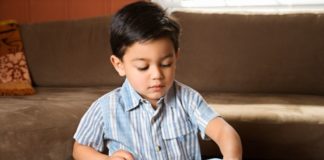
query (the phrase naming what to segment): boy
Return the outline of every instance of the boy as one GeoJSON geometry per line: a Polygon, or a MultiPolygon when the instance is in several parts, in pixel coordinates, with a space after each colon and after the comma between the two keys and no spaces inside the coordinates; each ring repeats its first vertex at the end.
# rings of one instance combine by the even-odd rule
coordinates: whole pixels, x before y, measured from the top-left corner
{"type": "Polygon", "coordinates": [[[172,160],[176,159],[187,160],[197,160],[201,159],[197,134],[198,130],[203,138],[209,137],[218,144],[225,159],[242,159],[242,149],[240,139],[235,130],[213,111],[196,91],[174,80],[178,51],[180,27],[176,21],[166,15],[165,11],[155,4],[151,2],[140,1],[126,6],[113,17],[111,28],[111,45],[113,53],[110,60],[119,75],[127,77],[124,84],[119,88],[106,94],[93,103],[82,119],[74,136],[75,140],[73,155],[75,159],[96,160],[143,160],[172,160]],[[101,153],[106,147],[109,151],[108,156],[101,153]]]}

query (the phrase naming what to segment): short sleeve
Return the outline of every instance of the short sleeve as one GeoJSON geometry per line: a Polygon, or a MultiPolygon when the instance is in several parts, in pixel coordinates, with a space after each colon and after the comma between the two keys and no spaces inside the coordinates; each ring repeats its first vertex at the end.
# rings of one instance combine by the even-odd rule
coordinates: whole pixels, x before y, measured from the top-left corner
{"type": "Polygon", "coordinates": [[[206,128],[208,123],[213,119],[220,116],[217,112],[212,109],[203,98],[199,95],[199,99],[197,101],[197,105],[195,109],[193,111],[194,118],[196,119],[198,126],[199,130],[201,134],[202,139],[210,139],[206,136],[205,131],[206,128]]]}
{"type": "Polygon", "coordinates": [[[104,134],[103,127],[104,127],[102,114],[100,106],[100,103],[97,101],[92,104],[88,110],[83,116],[80,122],[76,132],[74,135],[74,139],[79,143],[83,145],[91,147],[98,151],[103,151],[104,149],[104,134]]]}
{"type": "Polygon", "coordinates": [[[206,136],[205,131],[206,127],[209,122],[210,121],[215,118],[220,116],[218,113],[211,108],[200,94],[196,91],[188,87],[186,88],[182,90],[182,98],[185,99],[186,104],[189,108],[189,115],[192,123],[197,126],[199,131],[200,131],[202,139],[210,139],[206,136]]]}

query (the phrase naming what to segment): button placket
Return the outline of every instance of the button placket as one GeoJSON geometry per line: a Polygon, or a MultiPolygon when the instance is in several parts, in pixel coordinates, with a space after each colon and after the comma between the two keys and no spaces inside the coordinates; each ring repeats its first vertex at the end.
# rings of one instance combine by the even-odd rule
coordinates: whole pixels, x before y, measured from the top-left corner
{"type": "Polygon", "coordinates": [[[161,122],[163,115],[163,109],[162,105],[160,106],[158,106],[157,111],[156,109],[151,120],[152,124],[152,135],[155,151],[157,157],[155,158],[159,159],[163,159],[163,140],[162,140],[160,135],[161,131],[160,128],[161,130],[160,124],[161,126],[161,122]]]}

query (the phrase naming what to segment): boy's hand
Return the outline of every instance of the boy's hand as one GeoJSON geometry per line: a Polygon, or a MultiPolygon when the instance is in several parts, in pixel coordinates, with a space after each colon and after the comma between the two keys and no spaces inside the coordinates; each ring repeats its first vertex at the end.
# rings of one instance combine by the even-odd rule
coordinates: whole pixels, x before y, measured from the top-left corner
{"type": "Polygon", "coordinates": [[[88,146],[82,145],[77,142],[74,143],[73,154],[73,158],[76,160],[90,160],[88,159],[95,160],[135,160],[135,159],[131,153],[127,151],[123,150],[119,150],[114,153],[110,156],[109,156],[106,154],[101,153],[97,151],[93,148],[88,146]]]}
{"type": "Polygon", "coordinates": [[[123,150],[119,150],[115,152],[109,157],[109,160],[135,160],[133,156],[130,152],[123,150]]]}

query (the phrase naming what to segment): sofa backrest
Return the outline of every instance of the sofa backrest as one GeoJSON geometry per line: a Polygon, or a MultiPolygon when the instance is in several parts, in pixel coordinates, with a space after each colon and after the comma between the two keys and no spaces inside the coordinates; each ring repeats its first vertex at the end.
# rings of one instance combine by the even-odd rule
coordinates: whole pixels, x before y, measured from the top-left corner
{"type": "MultiPolygon", "coordinates": [[[[177,11],[172,13],[179,21],[183,29],[180,44],[180,58],[178,63],[176,79],[200,91],[234,92],[253,93],[283,93],[306,94],[324,94],[324,14],[276,14],[268,15],[256,14],[252,15],[246,14],[221,14],[217,13],[209,14],[177,11]]],[[[23,24],[21,27],[27,60],[33,82],[37,86],[89,86],[120,85],[122,80],[115,71],[109,61],[111,53],[109,41],[109,26],[111,17],[105,16],[80,20],[52,22],[33,24],[23,24]]]]}
{"type": "Polygon", "coordinates": [[[99,17],[86,19],[69,21],[65,21],[49,22],[33,24],[21,24],[21,32],[26,54],[27,61],[30,71],[33,83],[37,86],[92,86],[113,85],[117,85],[121,84],[121,79],[115,71],[109,61],[109,56],[111,55],[111,51],[109,41],[109,27],[111,17],[107,16],[99,17]]]}
{"type": "Polygon", "coordinates": [[[319,94],[324,94],[324,14],[274,14],[270,15],[258,14],[244,14],[194,13],[177,11],[172,14],[179,20],[183,28],[180,45],[180,57],[177,69],[177,79],[199,90],[227,92],[271,93],[319,94]]]}

